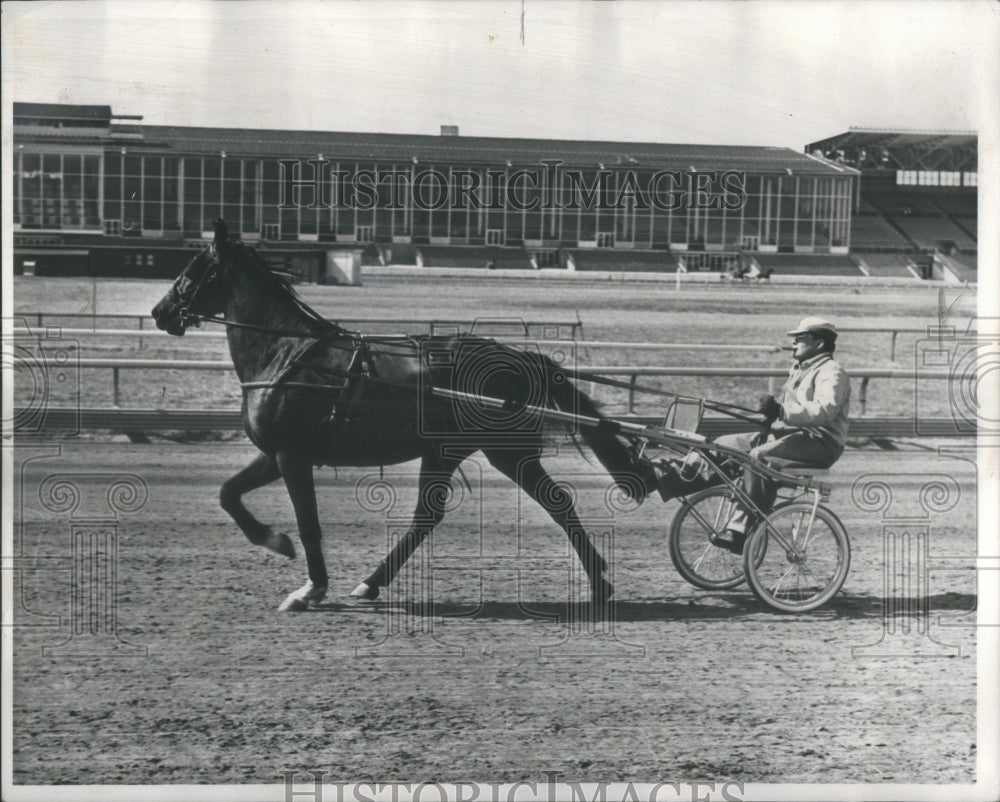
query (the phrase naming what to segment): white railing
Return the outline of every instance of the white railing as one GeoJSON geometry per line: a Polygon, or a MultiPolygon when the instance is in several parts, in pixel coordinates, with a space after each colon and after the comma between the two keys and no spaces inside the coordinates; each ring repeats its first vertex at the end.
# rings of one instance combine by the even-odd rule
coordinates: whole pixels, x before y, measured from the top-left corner
{"type": "MultiPolygon", "coordinates": [[[[634,411],[638,380],[642,377],[678,376],[683,377],[712,377],[767,378],[773,393],[773,379],[787,377],[787,368],[777,367],[715,367],[693,366],[630,366],[594,365],[590,366],[578,366],[573,369],[582,374],[594,374],[600,376],[627,376],[630,383],[628,409],[630,414],[634,411]]],[[[69,366],[84,369],[112,369],[115,407],[120,405],[120,370],[185,370],[234,371],[232,362],[228,360],[80,358],[70,362],[69,366]]],[[[865,414],[868,384],[874,378],[915,381],[919,374],[920,379],[944,380],[953,378],[953,372],[946,369],[922,370],[918,373],[911,369],[887,368],[859,368],[850,370],[851,377],[862,380],[858,397],[861,416],[865,414]]]]}
{"type": "MultiPolygon", "coordinates": [[[[577,339],[584,333],[582,320],[545,321],[490,319],[364,318],[340,318],[336,321],[342,325],[391,325],[424,327],[432,334],[442,330],[473,331],[485,324],[523,327],[525,334],[529,334],[531,329],[545,328],[568,329],[573,340],[579,345],[584,345],[577,339]]],[[[132,335],[143,337],[145,332],[163,334],[151,326],[151,318],[147,315],[127,314],[115,315],[107,314],[93,315],[85,313],[53,313],[36,311],[15,313],[14,320],[31,321],[40,328],[44,326],[45,319],[91,320],[93,324],[90,329],[74,328],[63,328],[64,333],[75,332],[75,336],[83,336],[84,331],[104,334],[113,332],[122,336],[132,335]],[[129,320],[136,322],[136,329],[96,329],[96,321],[129,320]]],[[[846,325],[839,328],[843,334],[890,334],[890,360],[895,362],[897,341],[900,334],[921,334],[934,337],[935,326],[858,326],[846,325]]],[[[706,347],[672,345],[643,344],[648,347],[671,348],[687,348],[693,350],[704,350],[740,347],[736,346],[717,345],[706,347]]],[[[975,335],[975,330],[967,330],[968,320],[946,326],[967,335],[975,335]]],[[[199,332],[200,336],[222,336],[217,332],[199,332]]],[[[610,344],[606,346],[590,343],[587,347],[615,347],[610,344]]],[[[773,346],[752,346],[764,350],[773,346]]]]}
{"type": "MultiPolygon", "coordinates": [[[[783,349],[776,345],[754,344],[700,344],[568,340],[538,339],[527,337],[496,336],[491,338],[503,343],[533,345],[544,347],[556,347],[570,345],[577,348],[647,351],[663,351],[667,350],[778,353],[783,349]]],[[[59,334],[65,337],[111,337],[115,338],[134,337],[141,339],[151,337],[167,337],[172,335],[158,329],[88,329],[59,327],[59,334]]],[[[226,332],[221,328],[210,330],[188,330],[184,337],[221,339],[226,337],[226,332]]],[[[38,331],[19,327],[13,330],[14,337],[33,338],[39,336],[38,331]]],[[[400,335],[372,335],[377,336],[404,336],[400,335]]]]}

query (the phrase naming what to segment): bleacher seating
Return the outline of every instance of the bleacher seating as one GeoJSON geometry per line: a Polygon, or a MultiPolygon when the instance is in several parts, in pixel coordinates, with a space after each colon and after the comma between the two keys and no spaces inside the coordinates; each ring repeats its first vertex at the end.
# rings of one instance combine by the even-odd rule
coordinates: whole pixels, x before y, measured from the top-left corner
{"type": "Polygon", "coordinates": [[[571,259],[577,271],[616,271],[639,272],[674,272],[677,268],[677,262],[673,253],[665,251],[622,250],[606,249],[563,249],[564,259],[571,259]]]}
{"type": "Polygon", "coordinates": [[[774,275],[859,276],[863,275],[855,262],[848,255],[820,254],[775,254],[757,253],[753,255],[763,270],[772,270],[774,275]]]}
{"type": "Polygon", "coordinates": [[[977,282],[978,278],[978,260],[976,254],[954,254],[948,257],[952,271],[963,281],[973,282],[977,282]]]}
{"type": "Polygon", "coordinates": [[[383,264],[383,259],[381,249],[375,243],[369,243],[362,252],[362,266],[373,266],[383,264]]]}
{"type": "Polygon", "coordinates": [[[854,213],[856,215],[873,216],[877,216],[881,214],[879,210],[874,207],[866,198],[864,195],[860,195],[858,206],[854,213]]]}
{"type": "Polygon", "coordinates": [[[888,215],[897,216],[936,216],[942,214],[935,204],[923,193],[905,189],[894,190],[878,189],[876,190],[866,190],[862,192],[862,197],[866,198],[876,209],[888,215]]]}
{"type": "Polygon", "coordinates": [[[379,246],[385,264],[408,265],[416,264],[417,256],[418,246],[408,243],[386,243],[379,246]]]}
{"type": "Polygon", "coordinates": [[[937,205],[945,214],[958,217],[967,217],[976,218],[978,211],[977,193],[971,191],[959,192],[949,192],[945,191],[932,196],[937,205]]]}
{"type": "Polygon", "coordinates": [[[878,253],[858,255],[856,259],[863,264],[869,275],[875,277],[888,277],[913,278],[914,276],[909,267],[912,263],[911,257],[905,254],[890,253],[886,254],[878,253]]]}
{"type": "Polygon", "coordinates": [[[898,216],[894,218],[894,222],[922,249],[933,249],[941,247],[943,243],[954,243],[957,247],[974,249],[976,245],[975,241],[953,221],[946,217],[940,216],[935,217],[931,216],[921,217],[898,216]]]}
{"type": "Polygon", "coordinates": [[[858,215],[851,218],[851,248],[856,251],[879,250],[888,248],[912,250],[912,244],[881,216],[870,216],[858,215]]]}
{"type": "Polygon", "coordinates": [[[506,269],[524,269],[529,270],[533,268],[528,255],[523,249],[514,247],[484,246],[426,246],[422,245],[417,247],[420,262],[425,267],[450,267],[506,269]]]}
{"type": "Polygon", "coordinates": [[[976,201],[974,193],[941,191],[936,189],[922,191],[907,187],[881,188],[862,191],[860,212],[852,221],[852,244],[855,250],[891,246],[898,239],[908,240],[910,245],[923,250],[946,248],[950,245],[963,249],[976,249],[976,229],[975,225],[976,201]],[[868,209],[875,209],[882,217],[871,217],[868,209]],[[898,229],[895,236],[889,235],[887,229],[898,229]]]}

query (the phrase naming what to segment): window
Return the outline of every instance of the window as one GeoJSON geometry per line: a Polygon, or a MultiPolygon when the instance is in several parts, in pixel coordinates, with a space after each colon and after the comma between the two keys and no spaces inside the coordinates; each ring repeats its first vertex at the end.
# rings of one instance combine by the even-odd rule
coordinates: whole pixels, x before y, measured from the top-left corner
{"type": "Polygon", "coordinates": [[[372,242],[374,238],[373,235],[373,226],[358,226],[356,229],[356,241],[361,242],[372,242]]]}
{"type": "Polygon", "coordinates": [[[180,231],[180,206],[178,173],[180,164],[178,158],[168,158],[163,159],[163,230],[168,231],[180,231]]]}
{"type": "Polygon", "coordinates": [[[210,230],[211,222],[221,217],[221,187],[222,159],[218,157],[204,158],[203,207],[203,220],[209,226],[204,230],[210,230]]]}
{"type": "Polygon", "coordinates": [[[63,160],[63,184],[62,211],[63,227],[77,229],[82,228],[82,189],[82,158],[78,155],[64,155],[63,160]]]}
{"type": "Polygon", "coordinates": [[[260,190],[261,165],[259,161],[249,161],[243,161],[242,192],[242,231],[249,233],[258,231],[260,224],[258,209],[260,190]]]}
{"type": "Polygon", "coordinates": [[[94,155],[83,156],[83,203],[84,227],[88,229],[99,229],[101,225],[101,218],[99,208],[100,196],[99,192],[100,176],[100,156],[94,155]]]}
{"type": "Polygon", "coordinates": [[[104,222],[104,233],[109,236],[120,236],[121,232],[121,221],[118,219],[106,219],[104,222]]]}
{"type": "Polygon", "coordinates": [[[162,202],[162,158],[146,156],[143,161],[142,186],[142,227],[145,232],[157,232],[162,231],[163,225],[162,202]]]}
{"type": "Polygon", "coordinates": [[[268,223],[263,225],[262,238],[266,240],[278,240],[280,237],[279,225],[275,223],[268,223]]]}
{"type": "Polygon", "coordinates": [[[503,233],[502,229],[486,229],[486,245],[503,245],[503,233]]]}
{"type": "Polygon", "coordinates": [[[597,247],[602,247],[609,248],[614,246],[614,234],[611,232],[597,232],[596,239],[597,247]]]}
{"type": "Polygon", "coordinates": [[[121,206],[122,231],[128,234],[137,235],[141,233],[142,222],[141,218],[142,180],[142,157],[138,156],[126,155],[123,160],[123,192],[121,206]]]}
{"type": "Polygon", "coordinates": [[[963,186],[972,187],[978,185],[978,172],[963,172],[963,186]]]}
{"type": "Polygon", "coordinates": [[[62,193],[63,176],[60,154],[44,154],[42,161],[42,228],[61,228],[62,217],[60,200],[62,193]]]}
{"type": "Polygon", "coordinates": [[[199,238],[203,230],[202,197],[202,158],[185,157],[183,171],[183,224],[185,235],[199,238]]]}

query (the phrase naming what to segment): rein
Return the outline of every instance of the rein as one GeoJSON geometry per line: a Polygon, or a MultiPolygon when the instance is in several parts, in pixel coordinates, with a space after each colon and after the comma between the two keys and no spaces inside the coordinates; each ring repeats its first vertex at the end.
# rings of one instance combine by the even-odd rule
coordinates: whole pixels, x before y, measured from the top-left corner
{"type": "MultiPolygon", "coordinates": [[[[359,332],[351,332],[328,320],[290,293],[292,300],[305,317],[325,330],[308,332],[286,330],[257,324],[228,320],[224,317],[195,313],[190,311],[202,289],[217,279],[222,263],[218,257],[218,249],[213,246],[214,263],[204,271],[189,298],[185,299],[177,292],[184,305],[180,310],[181,318],[199,325],[203,322],[214,323],[230,328],[238,328],[275,336],[302,339],[314,339],[331,347],[338,347],[342,350],[353,350],[360,355],[367,379],[402,388],[412,389],[412,383],[388,380],[370,375],[372,351],[367,344],[371,341],[412,341],[412,337],[396,335],[364,335],[359,332]],[[333,337],[345,337],[351,340],[351,346],[338,346],[328,341],[333,337]]],[[[756,415],[758,411],[737,405],[686,396],[657,388],[619,380],[571,368],[561,368],[562,371],[580,380],[658,396],[699,401],[707,408],[735,418],[759,425],[759,419],[747,415],[756,415]]],[[[301,358],[313,349],[310,345],[299,357],[292,362],[278,379],[265,382],[246,382],[241,384],[243,391],[279,387],[295,387],[300,389],[323,390],[339,395],[346,389],[308,383],[287,381],[285,377],[301,365],[301,358]]],[[[348,371],[324,370],[319,371],[350,380],[356,377],[348,371]]]]}
{"type": "Polygon", "coordinates": [[[760,415],[756,410],[729,403],[687,396],[683,396],[671,391],[652,387],[647,385],[635,384],[588,372],[569,368],[563,370],[567,373],[571,374],[577,379],[613,387],[632,390],[652,395],[697,401],[701,401],[707,408],[735,418],[759,425],[760,421],[758,417],[748,417],[748,415],[760,415]]]}
{"type": "Polygon", "coordinates": [[[202,322],[217,323],[229,327],[240,328],[277,336],[305,339],[319,339],[335,335],[362,336],[337,327],[337,331],[332,331],[322,334],[314,332],[289,331],[260,325],[228,320],[222,317],[197,314],[188,312],[186,308],[181,310],[181,315],[186,319],[202,322]]]}

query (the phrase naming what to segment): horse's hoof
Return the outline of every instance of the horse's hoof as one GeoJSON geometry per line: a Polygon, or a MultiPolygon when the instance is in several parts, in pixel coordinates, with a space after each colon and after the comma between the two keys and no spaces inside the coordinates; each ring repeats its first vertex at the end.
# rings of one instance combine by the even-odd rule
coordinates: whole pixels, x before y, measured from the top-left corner
{"type": "Polygon", "coordinates": [[[327,591],[327,585],[318,586],[309,581],[303,587],[289,594],[279,607],[279,611],[286,612],[298,612],[306,610],[312,605],[317,604],[325,598],[327,591]]]}
{"type": "Polygon", "coordinates": [[[307,610],[309,606],[309,602],[297,598],[293,598],[295,594],[290,594],[282,603],[279,607],[278,610],[282,612],[299,612],[307,610]]]}
{"type": "Polygon", "coordinates": [[[380,592],[378,586],[370,586],[366,583],[362,582],[351,591],[349,595],[355,599],[373,601],[379,598],[380,592]]]}
{"type": "Polygon", "coordinates": [[[278,554],[286,557],[290,559],[294,559],[296,555],[295,549],[292,541],[289,536],[282,532],[270,531],[262,545],[266,548],[278,554]]]}

